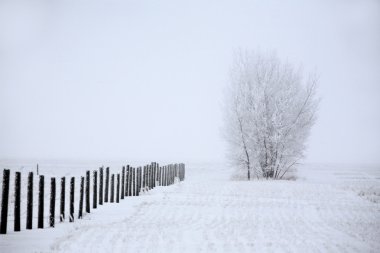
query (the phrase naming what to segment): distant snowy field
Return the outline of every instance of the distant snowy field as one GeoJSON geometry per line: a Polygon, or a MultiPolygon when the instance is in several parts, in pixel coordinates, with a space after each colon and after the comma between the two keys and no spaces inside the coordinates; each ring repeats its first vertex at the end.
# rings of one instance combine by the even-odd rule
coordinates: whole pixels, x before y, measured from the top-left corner
{"type": "MultiPolygon", "coordinates": [[[[231,181],[232,171],[223,164],[187,164],[185,181],[168,187],[159,187],[140,197],[129,197],[118,204],[107,204],[95,210],[91,209],[91,214],[73,223],[57,223],[56,228],[36,229],[25,231],[25,183],[22,184],[22,232],[12,232],[13,222],[9,222],[8,235],[0,235],[0,252],[186,252],[380,252],[380,167],[372,166],[330,165],[313,164],[305,165],[298,169],[296,181],[231,181]]],[[[46,199],[49,195],[50,176],[83,176],[86,169],[96,170],[102,164],[92,163],[72,164],[63,163],[40,163],[40,172],[45,175],[46,199]]],[[[12,168],[11,181],[15,169],[21,170],[25,181],[27,172],[34,168],[34,164],[5,161],[0,161],[1,168],[12,168]]],[[[111,167],[111,173],[120,172],[121,163],[103,164],[111,167]]],[[[37,180],[35,176],[35,200],[37,200],[37,180]]],[[[45,226],[47,226],[48,204],[46,203],[46,213],[45,226]]],[[[13,206],[9,212],[12,217],[13,206]]],[[[80,183],[76,182],[77,191],[80,183]]],[[[33,213],[37,215],[36,206],[33,213]]],[[[11,186],[11,201],[13,191],[11,186]]],[[[57,189],[59,193],[59,180],[57,189]]],[[[37,224],[35,219],[33,226],[37,224]]]]}

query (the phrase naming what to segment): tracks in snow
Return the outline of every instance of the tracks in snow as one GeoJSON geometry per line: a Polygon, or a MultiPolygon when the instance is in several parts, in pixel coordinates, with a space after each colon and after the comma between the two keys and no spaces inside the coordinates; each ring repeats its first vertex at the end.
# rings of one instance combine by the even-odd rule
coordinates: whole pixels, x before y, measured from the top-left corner
{"type": "Polygon", "coordinates": [[[194,252],[234,252],[273,251],[292,252],[296,251],[319,252],[335,251],[354,252],[368,252],[380,250],[380,245],[377,240],[380,236],[380,217],[379,206],[364,200],[352,194],[327,185],[283,181],[271,182],[233,182],[226,180],[215,180],[211,177],[186,181],[167,190],[161,189],[135,200],[134,207],[128,207],[128,200],[123,201],[121,205],[113,208],[119,211],[105,210],[104,214],[97,217],[85,224],[79,225],[69,234],[57,240],[51,247],[51,251],[68,252],[194,252]]]}

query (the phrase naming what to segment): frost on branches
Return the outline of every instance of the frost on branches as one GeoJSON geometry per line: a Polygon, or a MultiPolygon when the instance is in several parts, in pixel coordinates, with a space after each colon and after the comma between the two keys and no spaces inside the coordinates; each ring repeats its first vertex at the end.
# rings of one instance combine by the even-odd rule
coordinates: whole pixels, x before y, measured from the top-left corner
{"type": "Polygon", "coordinates": [[[259,178],[263,177],[268,178],[281,179],[290,169],[294,167],[303,155],[305,148],[305,143],[316,118],[316,111],[319,103],[315,93],[317,81],[314,76],[303,77],[300,70],[296,69],[288,63],[281,62],[279,58],[274,55],[268,55],[252,52],[246,52],[236,55],[231,72],[231,81],[226,93],[225,116],[225,137],[229,144],[229,158],[238,168],[244,170],[248,180],[254,177],[259,178]]]}

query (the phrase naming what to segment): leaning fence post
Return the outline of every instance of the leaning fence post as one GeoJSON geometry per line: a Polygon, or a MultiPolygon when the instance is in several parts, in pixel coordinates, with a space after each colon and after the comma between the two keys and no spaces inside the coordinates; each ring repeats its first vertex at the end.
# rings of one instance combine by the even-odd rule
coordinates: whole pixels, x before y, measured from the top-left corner
{"type": "Polygon", "coordinates": [[[33,172],[29,172],[28,178],[27,193],[27,212],[26,225],[26,229],[32,229],[33,211],[33,172]]]}
{"type": "Polygon", "coordinates": [[[90,213],[90,171],[86,171],[86,207],[85,205],[86,209],[86,213],[90,213]]]}
{"type": "Polygon", "coordinates": [[[103,205],[103,168],[102,166],[99,170],[99,205],[103,205]]]}
{"type": "Polygon", "coordinates": [[[15,218],[14,223],[14,231],[21,231],[20,221],[21,209],[21,174],[20,172],[16,172],[15,175],[15,194],[14,213],[15,218]]]}
{"type": "Polygon", "coordinates": [[[123,199],[124,199],[124,188],[125,172],[125,166],[123,166],[122,169],[121,184],[121,193],[120,198],[123,199]]]}
{"type": "Polygon", "coordinates": [[[40,175],[39,180],[39,193],[38,210],[38,228],[43,228],[44,226],[43,217],[44,219],[44,176],[42,175],[40,175]]]}
{"type": "Polygon", "coordinates": [[[63,222],[65,218],[65,177],[62,177],[61,180],[61,185],[60,202],[60,222],[63,222]]]}
{"type": "Polygon", "coordinates": [[[74,198],[75,182],[75,178],[73,177],[71,177],[70,184],[70,209],[69,218],[69,222],[74,222],[74,198]]]}
{"type": "Polygon", "coordinates": [[[113,203],[114,201],[114,174],[112,174],[111,177],[111,193],[110,202],[113,203]]]}
{"type": "Polygon", "coordinates": [[[117,177],[117,179],[116,188],[117,186],[116,191],[116,203],[119,203],[119,197],[120,191],[119,193],[120,189],[120,175],[118,172],[117,177]]]}
{"type": "Polygon", "coordinates": [[[109,194],[108,196],[109,188],[109,167],[107,167],[106,170],[105,188],[105,194],[104,201],[105,203],[108,202],[108,198],[109,194]]]}
{"type": "Polygon", "coordinates": [[[80,188],[80,197],[79,206],[78,219],[82,219],[83,213],[83,203],[84,187],[84,178],[82,175],[81,179],[80,188]]]}
{"type": "Polygon", "coordinates": [[[4,169],[3,172],[3,176],[2,195],[1,214],[1,221],[0,230],[0,234],[6,234],[7,230],[8,207],[9,193],[9,186],[10,174],[10,170],[8,169],[4,169]]]}
{"type": "Polygon", "coordinates": [[[54,227],[55,225],[55,207],[56,189],[56,183],[55,178],[51,178],[50,196],[50,210],[49,223],[50,227],[54,227]]]}
{"type": "Polygon", "coordinates": [[[97,172],[95,169],[93,172],[93,208],[96,209],[97,207],[97,172]]]}

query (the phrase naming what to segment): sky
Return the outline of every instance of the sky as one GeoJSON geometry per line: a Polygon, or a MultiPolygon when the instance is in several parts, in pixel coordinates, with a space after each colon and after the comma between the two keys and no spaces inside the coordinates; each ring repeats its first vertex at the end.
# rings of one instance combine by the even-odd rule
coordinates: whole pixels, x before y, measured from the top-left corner
{"type": "Polygon", "coordinates": [[[47,1],[0,0],[0,159],[32,159],[163,160],[177,162],[220,162],[225,160],[226,146],[221,131],[223,124],[223,92],[229,80],[229,71],[234,54],[238,49],[273,51],[282,59],[302,68],[307,73],[315,70],[319,76],[318,94],[321,98],[318,120],[309,139],[304,162],[380,164],[380,2],[375,0],[265,1],[127,1],[75,0],[47,1]]]}

